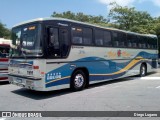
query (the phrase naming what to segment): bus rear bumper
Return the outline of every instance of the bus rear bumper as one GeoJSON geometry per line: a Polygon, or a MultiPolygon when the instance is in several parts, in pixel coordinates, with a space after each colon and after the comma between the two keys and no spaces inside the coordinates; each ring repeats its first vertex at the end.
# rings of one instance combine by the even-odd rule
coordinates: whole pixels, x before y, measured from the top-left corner
{"type": "Polygon", "coordinates": [[[9,83],[15,85],[25,88],[32,90],[40,91],[44,88],[43,87],[41,80],[36,81],[36,80],[22,78],[20,77],[14,77],[10,75],[9,76],[9,83]]]}

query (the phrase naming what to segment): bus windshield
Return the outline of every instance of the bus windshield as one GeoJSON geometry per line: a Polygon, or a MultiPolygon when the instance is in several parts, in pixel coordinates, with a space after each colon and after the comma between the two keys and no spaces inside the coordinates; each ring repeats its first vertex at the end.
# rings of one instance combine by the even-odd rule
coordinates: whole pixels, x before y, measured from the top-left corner
{"type": "Polygon", "coordinates": [[[42,48],[40,38],[40,26],[35,24],[31,25],[27,25],[19,27],[14,27],[12,30],[12,36],[11,55],[9,56],[14,57],[26,57],[28,56],[33,57],[37,57],[42,56],[42,48]]]}

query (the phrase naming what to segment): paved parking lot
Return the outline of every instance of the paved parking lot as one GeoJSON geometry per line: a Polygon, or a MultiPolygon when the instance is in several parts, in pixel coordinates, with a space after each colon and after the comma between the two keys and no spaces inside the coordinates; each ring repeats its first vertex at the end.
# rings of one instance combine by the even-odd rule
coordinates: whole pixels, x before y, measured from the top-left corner
{"type": "MultiPolygon", "coordinates": [[[[130,77],[117,80],[113,81],[110,81],[98,84],[92,85],[87,89],[77,92],[72,92],[68,89],[56,91],[46,92],[38,92],[29,90],[13,85],[5,83],[0,83],[0,111],[138,111],[136,110],[143,111],[160,111],[160,104],[159,106],[160,98],[160,67],[156,73],[152,73],[143,78],[135,77],[130,77]]],[[[110,118],[111,120],[117,118],[110,118]]],[[[5,119],[9,120],[9,118],[5,119]]]]}

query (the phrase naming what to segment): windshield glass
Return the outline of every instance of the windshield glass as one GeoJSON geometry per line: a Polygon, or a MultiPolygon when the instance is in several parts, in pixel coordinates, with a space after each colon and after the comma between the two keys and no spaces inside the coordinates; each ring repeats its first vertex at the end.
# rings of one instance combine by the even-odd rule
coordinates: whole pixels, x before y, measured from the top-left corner
{"type": "Polygon", "coordinates": [[[37,56],[42,56],[42,48],[40,38],[40,26],[39,26],[35,24],[31,25],[27,25],[19,27],[16,27],[12,29],[12,36],[11,55],[9,56],[14,57],[21,57],[34,56],[39,57],[37,56]]]}

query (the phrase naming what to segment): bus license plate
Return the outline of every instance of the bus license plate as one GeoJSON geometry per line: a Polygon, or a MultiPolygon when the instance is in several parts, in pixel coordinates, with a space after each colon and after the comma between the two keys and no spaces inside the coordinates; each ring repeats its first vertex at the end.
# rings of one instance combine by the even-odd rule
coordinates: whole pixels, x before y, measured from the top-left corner
{"type": "Polygon", "coordinates": [[[31,86],[33,85],[33,81],[31,81],[27,80],[26,83],[26,85],[31,86]]]}

